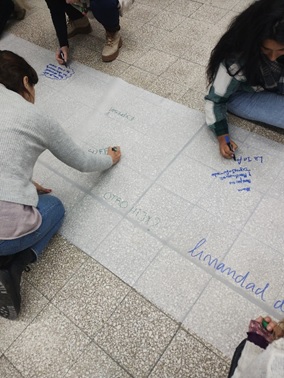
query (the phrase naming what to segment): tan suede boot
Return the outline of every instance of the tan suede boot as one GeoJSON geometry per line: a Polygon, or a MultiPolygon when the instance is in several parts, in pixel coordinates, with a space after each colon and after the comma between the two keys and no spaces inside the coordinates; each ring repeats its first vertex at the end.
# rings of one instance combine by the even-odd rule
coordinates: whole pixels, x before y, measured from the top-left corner
{"type": "Polygon", "coordinates": [[[122,45],[122,40],[119,31],[118,31],[114,33],[106,32],[106,42],[102,52],[102,60],[105,62],[110,62],[116,59],[119,53],[119,49],[122,45]]]}
{"type": "Polygon", "coordinates": [[[68,38],[71,38],[78,34],[87,34],[91,32],[92,30],[90,23],[87,17],[83,17],[76,20],[68,20],[67,29],[67,34],[68,38]]]}

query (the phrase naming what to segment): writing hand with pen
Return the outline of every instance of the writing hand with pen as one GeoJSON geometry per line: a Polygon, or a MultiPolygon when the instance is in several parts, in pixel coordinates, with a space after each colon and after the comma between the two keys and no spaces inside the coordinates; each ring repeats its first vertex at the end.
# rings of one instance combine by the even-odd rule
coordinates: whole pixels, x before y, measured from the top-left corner
{"type": "Polygon", "coordinates": [[[236,160],[235,153],[238,147],[236,143],[230,139],[229,135],[227,134],[223,134],[225,135],[219,136],[217,137],[219,144],[219,149],[222,156],[227,159],[232,159],[236,160]]]}
{"type": "Polygon", "coordinates": [[[65,67],[67,67],[68,57],[69,47],[67,46],[62,46],[61,48],[57,50],[56,54],[56,58],[57,62],[61,65],[65,65],[65,67]]]}
{"type": "Polygon", "coordinates": [[[121,151],[119,146],[115,146],[113,147],[109,147],[107,153],[107,154],[111,156],[113,163],[114,166],[120,159],[121,157],[121,151]]]}

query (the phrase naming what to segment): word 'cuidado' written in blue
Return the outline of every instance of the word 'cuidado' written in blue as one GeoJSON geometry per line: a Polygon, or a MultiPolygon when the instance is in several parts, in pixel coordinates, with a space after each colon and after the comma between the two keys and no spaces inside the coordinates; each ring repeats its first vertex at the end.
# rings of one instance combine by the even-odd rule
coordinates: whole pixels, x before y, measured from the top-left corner
{"type": "MultiPolygon", "coordinates": [[[[239,274],[236,270],[222,262],[218,258],[214,257],[210,254],[205,252],[201,247],[205,245],[207,239],[203,238],[196,244],[194,248],[189,250],[188,253],[189,256],[202,262],[207,265],[211,268],[230,278],[238,285],[245,290],[250,292],[265,302],[266,301],[265,297],[270,285],[268,282],[264,285],[260,286],[253,282],[249,280],[250,273],[249,271],[244,274],[239,274]]],[[[284,313],[284,300],[276,300],[273,305],[274,308],[284,313]]]]}

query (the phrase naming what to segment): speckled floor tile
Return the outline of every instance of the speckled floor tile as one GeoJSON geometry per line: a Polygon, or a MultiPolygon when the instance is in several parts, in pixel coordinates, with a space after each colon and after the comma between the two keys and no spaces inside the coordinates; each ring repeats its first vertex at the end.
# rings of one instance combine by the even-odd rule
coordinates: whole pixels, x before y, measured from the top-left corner
{"type": "Polygon", "coordinates": [[[163,52],[157,51],[154,49],[152,49],[147,52],[139,59],[134,63],[134,66],[146,71],[152,73],[156,75],[160,75],[168,69],[168,67],[172,65],[177,59],[177,58],[171,55],[167,54],[163,52]]]}
{"type": "Polygon", "coordinates": [[[170,99],[174,101],[176,101],[184,96],[187,91],[187,85],[177,84],[167,79],[160,77],[159,78],[155,80],[152,84],[150,88],[151,91],[161,96],[163,96],[170,99]]]}
{"type": "Polygon", "coordinates": [[[66,283],[78,270],[88,257],[88,256],[76,247],[68,242],[58,234],[52,240],[36,264],[31,266],[31,271],[24,274],[24,278],[34,286],[41,293],[50,300],[66,283]]]}
{"type": "Polygon", "coordinates": [[[177,324],[160,312],[152,305],[138,295],[132,292],[126,298],[96,336],[95,341],[115,360],[121,365],[131,374],[138,378],[147,376],[157,361],[159,357],[171,340],[177,329],[177,324]]]}
{"type": "Polygon", "coordinates": [[[9,350],[5,352],[5,355],[16,368],[21,372],[23,376],[31,378],[47,378],[63,376],[66,371],[78,358],[91,340],[52,305],[48,305],[44,310],[25,330],[17,339],[9,350]]]}
{"type": "Polygon", "coordinates": [[[84,352],[83,356],[80,357],[64,377],[65,378],[125,378],[130,378],[131,376],[122,368],[116,363],[101,349],[96,345],[93,342],[84,352]]]}
{"type": "Polygon", "coordinates": [[[174,338],[149,377],[150,378],[183,378],[187,377],[194,378],[227,378],[229,367],[227,363],[186,332],[181,329],[174,338]]]}
{"type": "Polygon", "coordinates": [[[192,18],[203,21],[207,21],[213,24],[217,23],[219,21],[224,17],[227,12],[227,10],[226,9],[222,9],[218,7],[212,6],[207,4],[203,4],[197,11],[192,14],[192,18]]]}
{"type": "Polygon", "coordinates": [[[61,290],[54,298],[52,302],[71,320],[87,334],[92,337],[108,319],[129,291],[129,287],[91,258],[90,257],[80,269],[61,290]]]}
{"type": "Polygon", "coordinates": [[[169,67],[161,76],[168,79],[181,84],[187,84],[188,88],[196,90],[202,92],[206,89],[205,80],[205,67],[199,65],[191,62],[184,59],[179,59],[169,67]]]}
{"type": "Polygon", "coordinates": [[[9,361],[6,357],[2,356],[0,359],[0,374],[1,378],[21,378],[23,377],[17,370],[9,361]]]}
{"type": "Polygon", "coordinates": [[[1,340],[0,349],[0,353],[3,352],[4,353],[22,333],[39,313],[47,304],[47,299],[40,294],[34,287],[23,279],[21,285],[21,295],[22,299],[21,310],[18,318],[13,321],[5,319],[0,317],[1,340]]]}

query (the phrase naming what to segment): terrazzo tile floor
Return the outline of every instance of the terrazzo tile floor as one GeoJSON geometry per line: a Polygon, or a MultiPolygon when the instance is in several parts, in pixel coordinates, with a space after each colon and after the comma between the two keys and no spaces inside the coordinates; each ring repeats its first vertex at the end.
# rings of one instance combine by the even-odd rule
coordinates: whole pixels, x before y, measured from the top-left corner
{"type": "MultiPolygon", "coordinates": [[[[74,75],[69,80],[54,82],[41,74],[37,92],[38,106],[54,115],[78,142],[91,153],[100,153],[98,145],[122,144],[123,157],[120,163],[110,171],[102,174],[80,174],[62,164],[49,153],[43,154],[34,172],[41,183],[53,189],[55,194],[63,199],[67,212],[65,224],[31,272],[24,274],[22,289],[23,305],[19,320],[12,322],[1,319],[0,378],[39,377],[162,377],[226,377],[232,352],[244,336],[250,318],[266,312],[280,319],[284,283],[281,275],[283,263],[282,237],[284,147],[282,132],[230,116],[234,137],[240,146],[237,162],[227,162],[220,158],[214,136],[204,127],[203,98],[206,89],[204,72],[210,51],[232,18],[252,1],[244,0],[136,0],[132,9],[121,19],[122,35],[124,43],[117,60],[109,64],[102,64],[100,54],[104,39],[103,29],[95,20],[91,20],[93,32],[86,36],[77,36],[70,41],[74,75]],[[245,175],[251,181],[245,185],[243,181],[229,185],[228,172],[245,175]]],[[[28,8],[26,18],[20,22],[11,22],[0,42],[0,48],[12,49],[25,57],[42,74],[47,64],[55,64],[54,57],[57,41],[45,0],[26,0],[28,8]]]]}

